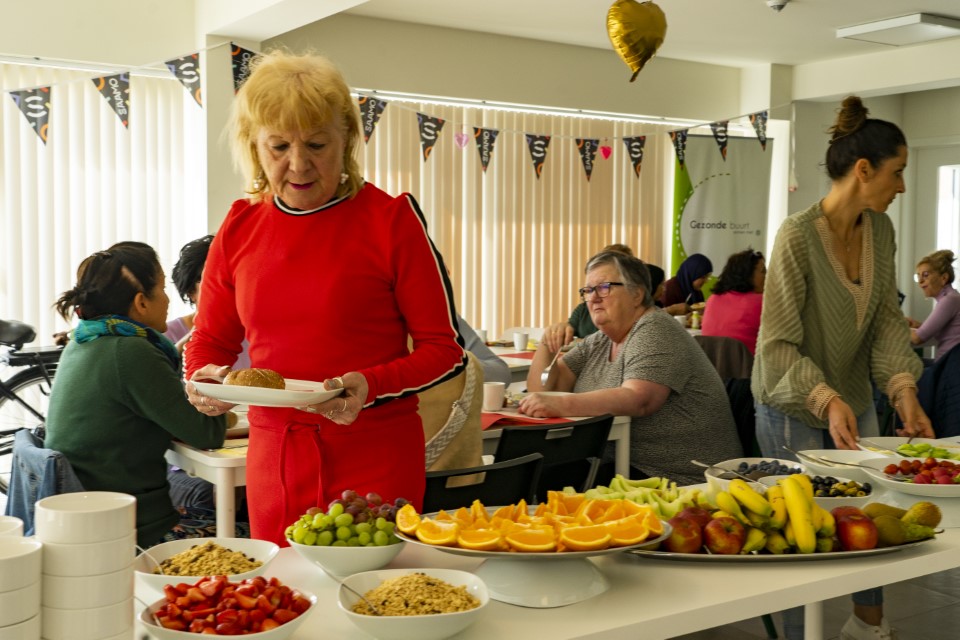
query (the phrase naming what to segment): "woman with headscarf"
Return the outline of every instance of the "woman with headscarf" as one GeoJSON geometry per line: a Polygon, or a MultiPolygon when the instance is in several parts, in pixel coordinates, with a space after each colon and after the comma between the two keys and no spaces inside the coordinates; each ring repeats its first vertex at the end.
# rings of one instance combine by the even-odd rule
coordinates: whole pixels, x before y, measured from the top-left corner
{"type": "Polygon", "coordinates": [[[696,253],[687,257],[681,264],[674,278],[668,279],[664,284],[664,290],[660,300],[662,307],[672,315],[685,315],[691,311],[691,305],[704,302],[702,287],[711,274],[713,268],[710,259],[702,254],[696,253]]]}

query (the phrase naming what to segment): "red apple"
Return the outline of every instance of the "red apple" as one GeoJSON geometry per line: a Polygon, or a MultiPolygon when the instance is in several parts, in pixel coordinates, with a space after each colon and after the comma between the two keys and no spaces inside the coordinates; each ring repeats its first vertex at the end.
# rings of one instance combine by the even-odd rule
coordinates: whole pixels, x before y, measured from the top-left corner
{"type": "Polygon", "coordinates": [[[697,522],[689,518],[678,516],[671,518],[668,522],[672,528],[670,536],[663,541],[663,548],[667,551],[677,553],[700,553],[703,541],[701,527],[697,522]]]}
{"type": "Polygon", "coordinates": [[[878,530],[872,519],[862,513],[845,515],[837,518],[837,536],[843,549],[847,551],[874,549],[878,543],[878,530]]]}
{"type": "Polygon", "coordinates": [[[712,519],[711,513],[707,510],[701,507],[687,507],[677,513],[677,517],[687,518],[693,520],[700,525],[701,529],[707,525],[712,519]]]}
{"type": "Polygon", "coordinates": [[[850,515],[866,515],[863,511],[856,507],[852,506],[839,506],[832,509],[831,513],[837,521],[842,517],[850,515]]]}
{"type": "Polygon", "coordinates": [[[711,553],[723,555],[731,555],[738,554],[743,546],[746,535],[744,528],[738,521],[731,517],[725,516],[713,519],[704,528],[703,536],[707,548],[711,553]]]}

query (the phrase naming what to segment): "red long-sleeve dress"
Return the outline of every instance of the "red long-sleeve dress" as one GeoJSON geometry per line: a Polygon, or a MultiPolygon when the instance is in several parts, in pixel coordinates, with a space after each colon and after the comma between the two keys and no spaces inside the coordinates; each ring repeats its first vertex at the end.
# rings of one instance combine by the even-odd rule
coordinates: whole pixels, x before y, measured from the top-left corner
{"type": "Polygon", "coordinates": [[[294,210],[273,199],[255,204],[242,200],[235,202],[212,244],[204,270],[194,336],[186,352],[187,376],[206,364],[233,363],[245,337],[248,341],[251,366],[274,369],[286,378],[320,381],[355,370],[365,375],[370,393],[355,423],[339,426],[321,416],[293,409],[250,407],[250,444],[247,462],[247,496],[253,537],[284,544],[283,531],[309,507],[326,505],[344,490],[375,491],[390,501],[403,496],[420,508],[425,484],[424,440],[415,393],[458,374],[467,360],[458,331],[452,291],[439,253],[429,237],[423,216],[411,195],[394,198],[368,183],[353,199],[339,199],[311,212],[294,210]]]}

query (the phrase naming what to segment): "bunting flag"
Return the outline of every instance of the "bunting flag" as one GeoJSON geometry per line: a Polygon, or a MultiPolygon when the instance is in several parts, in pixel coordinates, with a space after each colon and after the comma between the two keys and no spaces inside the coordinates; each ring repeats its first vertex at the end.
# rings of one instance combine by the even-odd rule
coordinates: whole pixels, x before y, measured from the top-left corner
{"type": "Polygon", "coordinates": [[[417,116],[421,140],[423,159],[426,162],[434,147],[442,130],[445,121],[440,118],[434,117],[418,112],[417,116]]]}
{"type": "Polygon", "coordinates": [[[129,73],[120,74],[91,79],[99,92],[107,101],[119,118],[125,128],[129,128],[130,90],[129,73]]]}
{"type": "Polygon", "coordinates": [[[48,133],[51,103],[51,86],[11,91],[10,94],[30,125],[45,145],[48,139],[48,133]]]}
{"type": "Polygon", "coordinates": [[[525,134],[537,179],[539,180],[543,167],[545,161],[550,140],[550,136],[538,136],[530,134],[525,134]]]}
{"type": "Polygon", "coordinates": [[[203,106],[201,88],[201,80],[199,64],[199,53],[196,53],[164,62],[170,71],[181,83],[194,99],[198,105],[203,106]]]}
{"type": "Polygon", "coordinates": [[[749,119],[755,130],[758,139],[763,149],[765,150],[767,141],[766,132],[766,125],[768,117],[768,112],[766,110],[749,115],[749,119]]]}
{"type": "Polygon", "coordinates": [[[594,166],[594,162],[599,145],[599,139],[576,139],[576,146],[579,152],[586,176],[589,183],[594,166]]]}
{"type": "Polygon", "coordinates": [[[367,143],[373,134],[381,115],[388,103],[369,96],[358,95],[358,101],[361,113],[361,119],[365,141],[367,143]]]}
{"type": "Polygon", "coordinates": [[[646,136],[637,136],[635,137],[627,137],[623,139],[625,145],[635,173],[635,177],[639,178],[641,171],[646,136]]]}
{"type": "Polygon", "coordinates": [[[677,131],[673,131],[669,132],[672,141],[677,155],[678,162],[681,167],[685,167],[685,157],[686,143],[688,132],[688,130],[681,130],[677,131]]]}
{"type": "Polygon", "coordinates": [[[474,137],[476,141],[483,172],[485,173],[492,158],[494,147],[499,131],[496,129],[489,129],[473,127],[474,137]]]}
{"type": "Polygon", "coordinates": [[[728,125],[729,121],[722,121],[711,123],[710,126],[722,157],[724,161],[726,161],[727,155],[728,133],[728,125]]]}
{"type": "Polygon", "coordinates": [[[250,71],[249,66],[255,56],[258,55],[255,51],[249,50],[231,42],[231,61],[235,93],[236,93],[247,78],[250,71]]]}

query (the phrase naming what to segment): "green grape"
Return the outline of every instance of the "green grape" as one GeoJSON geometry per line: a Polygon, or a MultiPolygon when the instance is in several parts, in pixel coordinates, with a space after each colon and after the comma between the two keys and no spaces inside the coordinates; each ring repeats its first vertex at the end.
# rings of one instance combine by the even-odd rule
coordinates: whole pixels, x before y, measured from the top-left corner
{"type": "Polygon", "coordinates": [[[386,527],[387,523],[386,519],[382,517],[378,517],[375,522],[377,530],[382,530],[386,527]]]}
{"type": "Polygon", "coordinates": [[[390,522],[388,521],[382,529],[389,534],[393,533],[395,528],[395,524],[394,522],[390,522]]]}
{"type": "Polygon", "coordinates": [[[335,519],[333,516],[327,514],[322,516],[322,527],[325,529],[330,529],[334,527],[334,523],[335,519]]]}
{"type": "Polygon", "coordinates": [[[365,522],[354,525],[358,534],[366,532],[370,533],[373,527],[369,522],[365,522]]]}
{"type": "Polygon", "coordinates": [[[373,538],[374,543],[378,546],[386,546],[389,541],[389,537],[387,533],[381,530],[379,530],[374,533],[373,538]]]}
{"type": "Polygon", "coordinates": [[[335,516],[334,522],[337,527],[345,527],[353,524],[354,520],[352,514],[348,513],[342,513],[342,514],[335,516]]]}
{"type": "Polygon", "coordinates": [[[300,521],[305,523],[307,524],[311,523],[313,519],[311,516],[305,514],[300,517],[300,521]]]}
{"type": "Polygon", "coordinates": [[[355,547],[360,546],[359,539],[355,537],[354,537],[347,539],[347,545],[351,547],[355,547]]]}
{"type": "Polygon", "coordinates": [[[306,535],[309,531],[309,529],[302,527],[295,527],[293,534],[293,541],[299,544],[304,544],[304,540],[306,535]]]}
{"type": "Polygon", "coordinates": [[[303,539],[303,544],[308,545],[315,545],[317,541],[317,532],[310,530],[305,535],[303,539]]]}
{"type": "Polygon", "coordinates": [[[396,544],[400,542],[400,540],[394,533],[390,533],[388,537],[388,543],[389,545],[396,544]]]}
{"type": "Polygon", "coordinates": [[[317,513],[312,519],[311,526],[315,529],[320,529],[324,528],[324,515],[317,513]]]}
{"type": "Polygon", "coordinates": [[[347,526],[338,527],[336,531],[336,539],[345,541],[351,538],[353,534],[347,526]]]}
{"type": "Polygon", "coordinates": [[[287,539],[291,538],[294,530],[295,529],[295,525],[289,525],[285,530],[285,534],[284,534],[287,539]]]}
{"type": "Polygon", "coordinates": [[[324,530],[317,535],[317,545],[324,546],[329,546],[333,543],[334,539],[334,533],[329,530],[324,530]]]}
{"type": "Polygon", "coordinates": [[[328,515],[329,515],[335,518],[340,515],[344,513],[344,506],[339,503],[334,503],[330,508],[328,515]]]}
{"type": "Polygon", "coordinates": [[[344,540],[340,540],[338,539],[333,542],[331,546],[336,547],[344,547],[348,546],[347,542],[344,540]]]}
{"type": "Polygon", "coordinates": [[[372,541],[372,537],[369,531],[359,532],[357,539],[361,545],[366,546],[372,541]]]}

